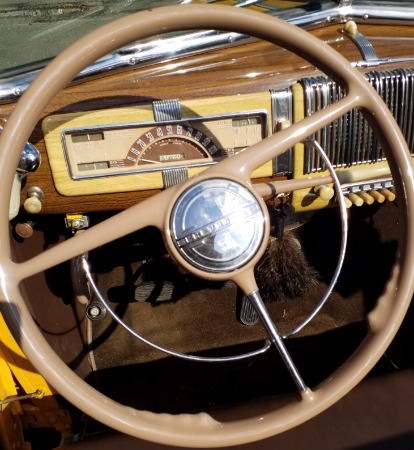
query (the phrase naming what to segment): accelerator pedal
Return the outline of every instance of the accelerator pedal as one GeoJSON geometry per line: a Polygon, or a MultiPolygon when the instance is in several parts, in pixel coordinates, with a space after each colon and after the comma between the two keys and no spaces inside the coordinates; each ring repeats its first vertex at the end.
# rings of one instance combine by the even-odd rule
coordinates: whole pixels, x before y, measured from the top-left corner
{"type": "Polygon", "coordinates": [[[256,324],[259,320],[259,317],[255,309],[248,298],[244,294],[242,298],[239,320],[245,325],[252,325],[256,324]]]}

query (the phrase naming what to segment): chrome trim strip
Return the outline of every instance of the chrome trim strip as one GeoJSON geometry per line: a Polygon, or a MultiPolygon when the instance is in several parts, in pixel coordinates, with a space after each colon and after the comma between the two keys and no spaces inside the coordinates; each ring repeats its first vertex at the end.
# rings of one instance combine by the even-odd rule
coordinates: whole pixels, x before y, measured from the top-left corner
{"type": "MultiPolygon", "coordinates": [[[[229,46],[253,40],[252,38],[236,33],[221,33],[217,31],[204,31],[182,34],[166,35],[162,37],[156,37],[147,41],[142,41],[132,46],[122,48],[105,56],[83,70],[73,81],[76,82],[126,70],[136,67],[143,67],[160,63],[166,58],[170,60],[188,56],[206,51],[229,46]]],[[[32,69],[29,73],[13,75],[7,78],[0,79],[0,104],[15,101],[21,96],[43,67],[32,69]]],[[[47,60],[43,64],[46,66],[47,60]]]]}
{"type": "MultiPolygon", "coordinates": [[[[130,69],[134,67],[142,67],[162,62],[166,57],[170,60],[203,52],[209,50],[247,43],[252,39],[237,33],[210,31],[179,33],[154,37],[150,40],[141,42],[109,54],[84,70],[79,75],[74,81],[78,81],[130,69]]],[[[289,10],[278,9],[268,7],[268,13],[301,27],[312,28],[320,27],[329,23],[340,23],[350,19],[367,23],[401,24],[414,25],[414,8],[411,2],[398,1],[385,3],[381,2],[360,1],[356,4],[349,1],[341,1],[337,3],[333,1],[320,1],[289,10]]],[[[14,73],[8,77],[0,78],[0,104],[15,101],[20,97],[48,61],[44,61],[27,73],[14,73]]],[[[261,2],[254,2],[262,6],[261,2]]],[[[241,1],[239,6],[244,6],[241,1]]]]}
{"type": "MultiPolygon", "coordinates": [[[[293,102],[291,89],[285,89],[280,91],[270,90],[271,97],[272,119],[272,133],[278,132],[278,126],[282,127],[284,122],[292,123],[293,119],[293,102]]],[[[293,156],[292,149],[288,149],[288,150],[273,160],[273,176],[286,175],[293,173],[293,156]]]]}
{"type": "Polygon", "coordinates": [[[178,120],[182,120],[181,105],[178,99],[173,99],[175,100],[155,101],[153,103],[153,108],[154,120],[157,122],[178,120]]]}
{"type": "Polygon", "coordinates": [[[177,168],[171,168],[162,170],[162,176],[164,189],[169,187],[180,183],[184,181],[188,180],[189,176],[188,175],[188,168],[186,167],[181,167],[177,168]]]}
{"type": "Polygon", "coordinates": [[[356,62],[350,63],[354,66],[358,68],[366,68],[375,67],[388,64],[391,63],[395,63],[409,62],[414,61],[414,57],[405,57],[401,58],[381,58],[370,60],[364,60],[356,62]]]}
{"type": "Polygon", "coordinates": [[[386,178],[367,180],[363,182],[346,183],[341,185],[341,190],[344,195],[351,193],[370,192],[371,190],[392,189],[394,186],[393,178],[387,177],[386,178]]]}

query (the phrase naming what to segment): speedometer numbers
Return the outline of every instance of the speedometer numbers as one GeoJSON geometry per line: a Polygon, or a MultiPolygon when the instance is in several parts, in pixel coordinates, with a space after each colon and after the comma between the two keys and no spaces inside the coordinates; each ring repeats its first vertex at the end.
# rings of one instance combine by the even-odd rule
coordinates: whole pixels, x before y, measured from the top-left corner
{"type": "Polygon", "coordinates": [[[151,129],[137,139],[130,149],[123,163],[127,166],[141,165],[146,164],[177,163],[201,159],[209,159],[219,150],[212,139],[206,136],[200,131],[188,125],[176,124],[159,126],[151,129]]]}

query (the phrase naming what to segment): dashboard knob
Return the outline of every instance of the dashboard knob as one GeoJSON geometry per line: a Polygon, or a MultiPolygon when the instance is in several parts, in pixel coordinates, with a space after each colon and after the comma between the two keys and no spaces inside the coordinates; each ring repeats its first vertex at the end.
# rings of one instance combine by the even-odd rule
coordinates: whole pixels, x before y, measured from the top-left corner
{"type": "Polygon", "coordinates": [[[358,195],[354,193],[349,193],[347,196],[349,200],[350,200],[352,204],[359,207],[363,205],[364,204],[364,200],[358,195]]]}
{"type": "Polygon", "coordinates": [[[345,196],[342,198],[344,199],[345,207],[348,208],[352,207],[353,204],[352,203],[348,198],[349,197],[345,196]]]}
{"type": "Polygon", "coordinates": [[[32,143],[28,142],[24,146],[18,166],[18,170],[19,170],[25,173],[32,172],[36,171],[39,166],[41,162],[41,158],[40,153],[32,143]]]}
{"type": "Polygon", "coordinates": [[[379,192],[385,197],[386,200],[390,201],[394,201],[396,197],[396,195],[394,193],[387,189],[383,189],[379,192]]]}
{"type": "Polygon", "coordinates": [[[323,185],[316,187],[314,190],[315,192],[322,200],[327,201],[331,200],[334,196],[335,193],[333,188],[327,185],[323,185]]]}
{"type": "Polygon", "coordinates": [[[383,203],[385,200],[385,196],[381,193],[375,190],[371,190],[369,193],[374,199],[376,201],[379,203],[383,203]]]}
{"type": "Polygon", "coordinates": [[[17,235],[25,239],[30,237],[33,236],[34,231],[33,228],[33,224],[30,222],[26,222],[24,223],[17,223],[15,229],[17,235]]]}
{"type": "Polygon", "coordinates": [[[44,194],[41,188],[36,186],[32,186],[34,187],[29,188],[27,192],[27,198],[24,203],[24,208],[28,213],[33,214],[39,214],[42,209],[42,202],[44,199],[44,194]]]}
{"type": "Polygon", "coordinates": [[[365,203],[369,205],[372,205],[375,201],[375,200],[373,196],[366,192],[361,192],[360,191],[359,196],[363,201],[365,203]]]}
{"type": "Polygon", "coordinates": [[[41,202],[38,198],[33,196],[25,200],[24,204],[24,208],[27,212],[31,214],[36,214],[41,212],[42,206],[41,202]]]}

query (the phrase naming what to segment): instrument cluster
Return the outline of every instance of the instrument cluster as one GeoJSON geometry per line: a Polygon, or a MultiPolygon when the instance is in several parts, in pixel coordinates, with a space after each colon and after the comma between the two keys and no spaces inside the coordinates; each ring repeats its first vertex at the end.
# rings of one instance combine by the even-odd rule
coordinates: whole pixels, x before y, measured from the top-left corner
{"type": "MultiPolygon", "coordinates": [[[[257,108],[249,109],[237,104],[227,111],[222,109],[218,112],[205,107],[198,111],[188,108],[183,117],[157,121],[150,106],[119,108],[110,110],[60,114],[49,116],[43,122],[42,126],[49,160],[56,188],[61,195],[69,196],[157,189],[165,188],[190,177],[204,169],[253,145],[269,135],[269,107],[259,101],[257,108]]],[[[266,165],[256,170],[252,177],[268,177],[273,175],[273,164],[271,160],[266,165]]]]}
{"type": "Polygon", "coordinates": [[[264,138],[266,127],[266,114],[257,112],[243,114],[236,116],[187,119],[174,123],[125,124],[116,126],[96,127],[85,129],[69,129],[62,132],[63,149],[68,163],[68,169],[73,179],[93,178],[135,173],[151,172],[182,167],[211,165],[248,147],[264,138]]]}

